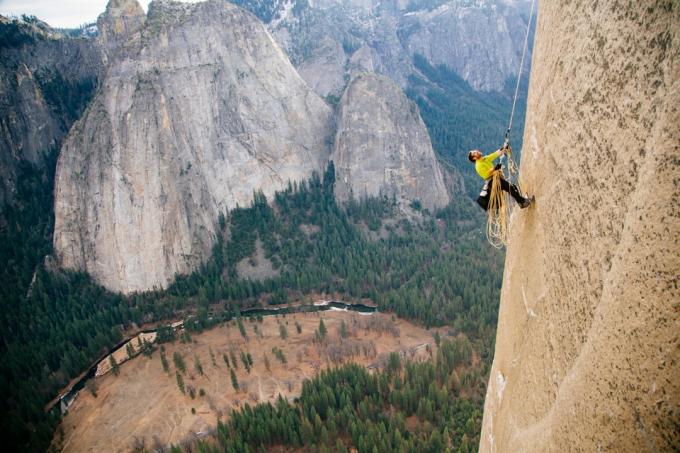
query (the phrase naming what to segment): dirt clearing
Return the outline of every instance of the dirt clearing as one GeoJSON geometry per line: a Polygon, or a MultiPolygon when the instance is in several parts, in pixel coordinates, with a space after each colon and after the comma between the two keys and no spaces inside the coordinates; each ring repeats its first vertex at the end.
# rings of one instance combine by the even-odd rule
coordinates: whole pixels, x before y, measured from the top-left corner
{"type": "Polygon", "coordinates": [[[248,339],[244,339],[235,320],[192,337],[188,343],[177,342],[164,345],[168,371],[164,371],[159,349],[149,358],[140,355],[120,365],[119,376],[109,373],[94,380],[95,397],[89,389],[82,390],[62,422],[64,436],[61,444],[65,452],[99,451],[128,451],[143,444],[149,449],[196,438],[214,429],[219,418],[226,419],[233,409],[243,405],[275,400],[279,394],[290,400],[300,394],[303,379],[312,377],[320,370],[336,363],[352,361],[374,369],[381,367],[390,352],[397,351],[408,358],[426,358],[434,347],[432,332],[382,313],[366,315],[348,311],[332,311],[290,314],[285,316],[266,316],[261,322],[244,319],[243,323],[248,339]],[[325,338],[320,341],[319,325],[322,318],[327,331],[325,338]],[[233,386],[230,369],[234,370],[238,383],[238,391],[233,386]],[[247,372],[248,354],[252,360],[252,368],[247,372]],[[184,393],[180,390],[177,373],[182,381],[184,393]]]}

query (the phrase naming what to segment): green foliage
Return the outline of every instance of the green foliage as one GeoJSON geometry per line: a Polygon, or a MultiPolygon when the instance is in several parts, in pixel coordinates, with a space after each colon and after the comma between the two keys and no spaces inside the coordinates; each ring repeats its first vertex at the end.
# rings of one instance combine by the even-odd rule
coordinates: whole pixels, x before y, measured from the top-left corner
{"type": "Polygon", "coordinates": [[[42,94],[50,108],[59,113],[58,117],[69,124],[77,120],[81,115],[86,105],[92,97],[97,86],[97,80],[93,78],[88,78],[80,80],[72,81],[65,79],[60,72],[49,68],[45,68],[36,73],[36,78],[41,90],[42,94]]]}
{"type": "Polygon", "coordinates": [[[280,288],[276,290],[275,290],[270,299],[269,304],[272,305],[277,305],[284,304],[288,302],[288,296],[284,288],[280,288]]]}
{"type": "MultiPolygon", "coordinates": [[[[413,62],[422,76],[411,76],[406,94],[416,102],[431,138],[433,147],[437,153],[455,166],[463,176],[468,194],[476,198],[481,186],[481,181],[467,158],[468,150],[479,149],[486,153],[496,150],[502,145],[510,115],[516,79],[507,81],[504,93],[487,93],[475,91],[456,73],[444,66],[432,66],[422,55],[415,55],[413,62]]],[[[521,149],[528,84],[528,76],[523,76],[521,88],[514,119],[513,129],[510,137],[513,148],[517,153],[521,149]]]]}
{"type": "Polygon", "coordinates": [[[235,372],[233,368],[230,368],[230,375],[232,386],[234,389],[234,390],[238,391],[239,389],[239,385],[237,377],[235,372]]]}
{"type": "Polygon", "coordinates": [[[173,341],[175,340],[175,333],[171,326],[165,325],[161,325],[157,330],[156,342],[160,344],[173,341]]]}
{"type": "Polygon", "coordinates": [[[202,365],[198,356],[194,355],[194,367],[197,373],[202,376],[204,373],[204,371],[202,365]]]}
{"type": "Polygon", "coordinates": [[[237,323],[239,331],[242,337],[247,340],[248,338],[243,322],[241,317],[237,317],[237,323]]]}
{"type": "Polygon", "coordinates": [[[241,356],[241,360],[248,374],[251,370],[253,365],[253,360],[251,355],[249,352],[245,352],[241,351],[240,356],[241,356]]]}
{"type": "Polygon", "coordinates": [[[277,11],[279,2],[270,0],[234,0],[233,3],[255,14],[262,22],[267,23],[278,17],[277,11]]]}
{"type": "Polygon", "coordinates": [[[126,345],[126,352],[128,356],[128,358],[132,358],[136,355],[136,351],[131,342],[128,342],[126,345]]]}
{"type": "Polygon", "coordinates": [[[160,358],[162,366],[164,372],[169,373],[169,366],[165,352],[165,350],[166,349],[162,348],[160,354],[160,358]]]}
{"type": "MultiPolygon", "coordinates": [[[[0,268],[4,285],[0,286],[3,342],[0,351],[0,391],[7,395],[22,394],[22,399],[6,398],[1,401],[2,428],[14,445],[24,446],[23,450],[43,450],[50,440],[57,416],[44,414],[42,407],[72,378],[78,375],[121,339],[120,327],[176,318],[189,307],[197,314],[185,321],[184,341],[191,341],[189,333],[214,325],[209,316],[212,302],[222,304],[227,311],[237,315],[239,307],[281,290],[293,297],[312,292],[338,293],[357,298],[371,298],[382,311],[390,311],[428,326],[448,325],[480,341],[480,356],[484,362],[490,362],[503,255],[488,246],[477,229],[481,219],[474,206],[462,200],[418,223],[398,219],[388,226],[380,218],[394,216],[394,200],[378,199],[351,201],[345,206],[338,206],[333,196],[334,175],[331,166],[321,179],[316,174],[308,182],[291,183],[286,190],[276,194],[271,207],[262,194],[255,193],[252,206],[234,209],[226,217],[232,239],[227,242],[218,234],[212,258],[194,274],[178,278],[167,291],[138,294],[128,297],[112,294],[92,282],[85,274],[52,272],[43,264],[45,255],[50,254],[53,218],[51,209],[52,173],[23,165],[17,200],[3,211],[4,227],[0,229],[0,260],[7,265],[0,268]],[[236,262],[253,254],[257,237],[262,241],[267,258],[279,266],[280,276],[259,282],[237,279],[236,262]],[[365,223],[373,229],[386,228],[387,238],[370,242],[357,224],[365,223]]],[[[170,328],[159,330],[159,341],[173,341],[174,333],[170,328]]],[[[238,367],[237,358],[232,354],[230,365],[238,367]]]]}
{"type": "Polygon", "coordinates": [[[346,338],[349,336],[349,332],[346,324],[344,320],[344,318],[341,322],[339,330],[339,334],[341,338],[346,338]]]}
{"type": "Polygon", "coordinates": [[[388,373],[394,373],[400,370],[401,368],[401,357],[399,353],[400,352],[391,352],[389,355],[387,369],[388,373]]]}
{"type": "Polygon", "coordinates": [[[179,371],[176,371],[176,379],[177,385],[179,389],[182,393],[185,393],[185,387],[184,383],[183,378],[179,371]]]}
{"type": "Polygon", "coordinates": [[[287,359],[284,353],[281,349],[277,347],[272,347],[272,352],[277,359],[284,365],[287,364],[287,359]]]}
{"type": "Polygon", "coordinates": [[[319,326],[317,331],[318,333],[318,337],[322,340],[326,338],[327,334],[327,329],[324,322],[322,317],[319,322],[319,326]]]}
{"type": "Polygon", "coordinates": [[[230,357],[232,366],[236,369],[238,369],[238,363],[234,350],[230,350],[230,357]]]}
{"type": "Polygon", "coordinates": [[[15,21],[11,21],[6,23],[0,23],[0,49],[5,49],[22,46],[34,43],[35,41],[45,39],[40,33],[33,33],[25,26],[15,21]]]}
{"type": "Polygon", "coordinates": [[[111,369],[115,376],[119,375],[119,365],[116,360],[113,354],[109,354],[109,361],[111,368],[111,369]]]}
{"type": "Polygon", "coordinates": [[[443,451],[450,445],[452,451],[478,444],[481,421],[481,408],[485,387],[485,375],[467,359],[465,354],[458,355],[471,345],[463,336],[454,340],[443,340],[440,352],[433,362],[407,363],[403,366],[391,366],[389,371],[372,374],[359,365],[349,364],[322,372],[312,380],[305,381],[299,398],[293,406],[280,397],[275,404],[267,403],[252,407],[247,404],[239,411],[235,411],[226,423],[219,422],[216,437],[221,451],[245,451],[246,446],[253,451],[266,450],[270,447],[281,445],[291,449],[345,451],[351,446],[360,452],[443,451]],[[469,396],[465,399],[453,397],[450,393],[448,377],[456,366],[464,366],[466,377],[465,391],[469,396]],[[415,416],[416,424],[406,424],[406,418],[415,416]]]}
{"type": "Polygon", "coordinates": [[[279,323],[279,328],[280,338],[284,340],[286,340],[288,337],[288,333],[287,329],[285,325],[281,323],[280,325],[279,323]]]}
{"type": "Polygon", "coordinates": [[[174,351],[176,352],[173,352],[173,360],[175,367],[179,372],[184,373],[186,372],[186,365],[182,356],[178,351],[174,351]]]}

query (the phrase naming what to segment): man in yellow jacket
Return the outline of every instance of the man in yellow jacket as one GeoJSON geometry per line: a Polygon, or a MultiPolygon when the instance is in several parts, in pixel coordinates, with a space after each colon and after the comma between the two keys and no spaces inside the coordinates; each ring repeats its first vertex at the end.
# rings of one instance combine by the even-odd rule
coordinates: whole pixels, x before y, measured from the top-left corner
{"type": "MultiPolygon", "coordinates": [[[[490,196],[491,180],[493,173],[496,168],[492,162],[505,154],[506,149],[502,148],[486,156],[482,155],[481,151],[477,150],[473,150],[468,153],[468,159],[475,164],[476,171],[485,182],[481,193],[477,200],[478,204],[485,210],[487,210],[490,196]]],[[[522,209],[531,206],[532,199],[524,197],[516,186],[510,183],[501,177],[500,182],[502,190],[509,193],[522,209]]]]}

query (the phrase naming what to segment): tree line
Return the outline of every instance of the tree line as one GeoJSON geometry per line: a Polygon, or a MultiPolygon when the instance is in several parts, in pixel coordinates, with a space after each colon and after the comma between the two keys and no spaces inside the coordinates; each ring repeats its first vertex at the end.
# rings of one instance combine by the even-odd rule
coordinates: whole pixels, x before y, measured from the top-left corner
{"type": "Polygon", "coordinates": [[[379,372],[370,374],[364,367],[351,363],[323,371],[313,379],[304,382],[300,396],[292,405],[280,396],[274,404],[266,403],[252,407],[246,403],[242,409],[233,411],[228,421],[218,423],[214,441],[204,441],[188,446],[186,450],[206,452],[250,452],[265,451],[274,446],[285,446],[287,450],[308,449],[321,452],[348,452],[352,447],[361,452],[458,452],[465,453],[475,451],[479,442],[486,377],[483,365],[473,363],[472,346],[465,336],[442,340],[433,360],[422,362],[404,362],[397,351],[391,354],[387,366],[379,372]]]}
{"type": "Polygon", "coordinates": [[[6,265],[2,270],[2,343],[0,353],[1,424],[10,444],[22,450],[37,451],[46,449],[59,418],[58,414],[45,414],[43,407],[68,382],[121,339],[123,330],[131,325],[177,318],[190,309],[198,313],[187,326],[208,325],[209,313],[215,310],[238,313],[239,308],[265,299],[277,304],[310,292],[324,291],[374,299],[382,311],[390,311],[428,326],[450,325],[455,331],[465,332],[478,346],[483,359],[490,357],[497,313],[502,255],[486,245],[479,225],[481,217],[467,199],[433,215],[424,214],[420,221],[383,222],[388,217],[397,218],[395,200],[388,197],[352,201],[344,207],[337,204],[333,196],[334,170],[332,164],[324,174],[299,183],[292,183],[269,203],[262,193],[255,193],[251,207],[237,207],[219,218],[219,230],[230,229],[230,241],[218,233],[212,257],[192,275],[178,277],[167,290],[124,296],[109,292],[92,281],[86,274],[60,271],[45,256],[51,254],[53,166],[40,169],[25,165],[16,203],[3,212],[4,226],[0,231],[0,258],[6,265]],[[266,256],[279,271],[279,276],[262,282],[240,279],[235,265],[253,254],[257,238],[261,239],[266,256]],[[370,240],[362,229],[383,230],[386,239],[370,240]]]}

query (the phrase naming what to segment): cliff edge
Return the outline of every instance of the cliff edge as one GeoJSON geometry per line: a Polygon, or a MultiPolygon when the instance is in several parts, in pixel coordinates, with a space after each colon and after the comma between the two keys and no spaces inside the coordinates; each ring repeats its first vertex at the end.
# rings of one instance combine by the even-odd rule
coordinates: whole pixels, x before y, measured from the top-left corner
{"type": "Polygon", "coordinates": [[[512,215],[500,309],[495,356],[488,387],[480,447],[481,452],[612,451],[672,451],[680,446],[680,292],[677,285],[680,270],[680,12],[677,1],[584,3],[580,2],[552,1],[541,3],[533,59],[521,169],[528,190],[536,195],[536,206],[512,215]]]}
{"type": "Polygon", "coordinates": [[[252,14],[221,0],[190,4],[168,1],[152,1],[146,19],[140,16],[141,7],[133,0],[112,0],[101,20],[103,43],[110,61],[98,92],[81,119],[74,125],[62,147],[56,170],[54,248],[62,267],[86,271],[107,288],[126,293],[164,287],[178,274],[189,273],[210,255],[219,214],[238,205],[249,205],[256,190],[270,196],[291,182],[307,179],[314,171],[322,172],[329,160],[333,111],[306,85],[261,23],[252,14]]]}
{"type": "Polygon", "coordinates": [[[335,164],[337,178],[335,192],[338,199],[344,201],[352,197],[358,199],[382,195],[394,198],[404,206],[413,200],[419,200],[423,206],[431,210],[443,207],[450,201],[440,167],[433,150],[427,129],[420,116],[417,106],[407,98],[395,82],[386,77],[375,74],[361,74],[350,82],[340,102],[334,150],[331,157],[335,164]]]}

